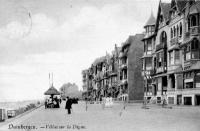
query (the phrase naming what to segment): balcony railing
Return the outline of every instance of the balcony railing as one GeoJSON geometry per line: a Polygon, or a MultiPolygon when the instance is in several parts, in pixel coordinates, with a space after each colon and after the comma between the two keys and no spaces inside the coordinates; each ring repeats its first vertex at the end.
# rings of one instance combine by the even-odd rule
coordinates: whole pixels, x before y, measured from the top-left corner
{"type": "Polygon", "coordinates": [[[180,68],[181,65],[179,64],[175,64],[177,65],[171,65],[167,67],[167,70],[170,71],[177,70],[175,69],[180,68]]]}
{"type": "Polygon", "coordinates": [[[196,35],[200,33],[200,26],[192,26],[194,27],[190,27],[190,35],[196,35]]]}
{"type": "Polygon", "coordinates": [[[200,93],[200,88],[187,88],[183,89],[177,89],[176,92],[178,93],[182,93],[193,94],[200,93]]]}
{"type": "Polygon", "coordinates": [[[184,62],[184,69],[188,69],[186,68],[189,67],[194,64],[198,61],[200,61],[200,59],[193,59],[185,61],[184,62]]]}
{"type": "Polygon", "coordinates": [[[192,35],[198,35],[200,32],[200,26],[192,26],[194,27],[190,27],[189,31],[185,33],[185,39],[191,38],[189,37],[192,35]]]}
{"type": "Polygon", "coordinates": [[[167,47],[166,44],[161,44],[161,43],[158,45],[156,45],[156,51],[163,49],[165,49],[167,47]]]}
{"type": "Polygon", "coordinates": [[[152,51],[145,51],[143,54],[144,58],[146,56],[148,56],[152,55],[152,51]]]}
{"type": "Polygon", "coordinates": [[[127,63],[124,63],[120,64],[120,69],[124,69],[127,68],[127,63]]]}
{"type": "Polygon", "coordinates": [[[159,67],[156,69],[156,73],[163,73],[165,71],[164,66],[160,66],[162,67],[159,67]]]}
{"type": "Polygon", "coordinates": [[[190,32],[185,32],[185,39],[188,39],[190,36],[190,32]]]}
{"type": "Polygon", "coordinates": [[[171,39],[170,42],[170,46],[172,46],[178,43],[178,37],[171,39]]]}

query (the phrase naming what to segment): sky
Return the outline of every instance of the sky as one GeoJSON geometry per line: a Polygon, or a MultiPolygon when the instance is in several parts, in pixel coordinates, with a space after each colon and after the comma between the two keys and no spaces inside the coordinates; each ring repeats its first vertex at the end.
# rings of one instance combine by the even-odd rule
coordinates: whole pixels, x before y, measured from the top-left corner
{"type": "Polygon", "coordinates": [[[106,51],[110,53],[114,48],[115,43],[119,46],[127,39],[129,35],[133,35],[144,31],[143,27],[152,12],[156,17],[159,0],[58,0],[0,0],[0,101],[8,101],[40,99],[44,98],[44,93],[49,87],[49,72],[53,72],[54,76],[54,86],[58,89],[65,83],[69,82],[78,84],[80,91],[82,88],[82,78],[81,71],[90,67],[93,61],[97,58],[105,55],[106,51]]]}

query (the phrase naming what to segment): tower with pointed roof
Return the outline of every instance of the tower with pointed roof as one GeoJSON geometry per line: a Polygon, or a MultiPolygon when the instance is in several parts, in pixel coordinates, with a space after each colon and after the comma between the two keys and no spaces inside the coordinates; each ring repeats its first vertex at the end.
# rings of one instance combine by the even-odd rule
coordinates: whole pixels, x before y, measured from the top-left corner
{"type": "Polygon", "coordinates": [[[144,45],[144,51],[142,59],[143,66],[142,75],[144,79],[144,97],[147,99],[151,99],[151,98],[153,95],[151,79],[151,72],[153,68],[152,54],[153,48],[155,45],[155,26],[156,20],[154,16],[152,11],[151,14],[144,27],[145,31],[145,36],[142,41],[143,41],[144,45]]]}

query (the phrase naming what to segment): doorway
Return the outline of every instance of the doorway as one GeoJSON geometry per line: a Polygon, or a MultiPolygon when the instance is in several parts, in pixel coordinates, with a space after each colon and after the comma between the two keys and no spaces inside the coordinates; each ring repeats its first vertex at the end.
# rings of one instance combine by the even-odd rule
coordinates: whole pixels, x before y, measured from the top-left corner
{"type": "Polygon", "coordinates": [[[192,105],[192,97],[184,97],[184,105],[192,105]]]}
{"type": "Polygon", "coordinates": [[[200,95],[196,95],[195,97],[196,99],[196,103],[194,104],[199,106],[200,104],[200,95]]]}
{"type": "Polygon", "coordinates": [[[177,105],[181,105],[182,103],[182,95],[177,95],[177,105]]]}

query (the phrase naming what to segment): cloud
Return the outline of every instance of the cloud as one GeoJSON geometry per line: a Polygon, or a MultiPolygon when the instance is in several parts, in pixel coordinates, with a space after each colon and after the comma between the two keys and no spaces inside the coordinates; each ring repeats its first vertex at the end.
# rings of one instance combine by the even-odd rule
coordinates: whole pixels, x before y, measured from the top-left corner
{"type": "MultiPolygon", "coordinates": [[[[57,89],[63,84],[67,82],[76,82],[81,89],[82,81],[81,70],[88,68],[95,59],[96,58],[105,55],[106,51],[111,52],[116,42],[119,45],[127,39],[129,35],[132,35],[136,33],[140,33],[143,31],[144,17],[149,14],[144,13],[142,17],[140,11],[147,6],[142,6],[139,8],[142,3],[138,4],[139,3],[130,4],[125,2],[119,3],[106,4],[101,6],[96,6],[89,4],[82,6],[73,15],[69,15],[67,11],[60,14],[63,18],[62,22],[59,21],[54,17],[42,11],[38,11],[31,14],[31,18],[26,15],[23,16],[23,20],[16,18],[0,28],[0,85],[1,89],[0,94],[0,99],[2,94],[8,97],[7,99],[11,98],[15,99],[42,98],[45,90],[49,87],[48,74],[50,72],[54,72],[55,76],[55,85],[57,89]],[[21,97],[20,94],[26,94],[21,97]]],[[[69,12],[73,14],[73,11],[69,12]]]]}

